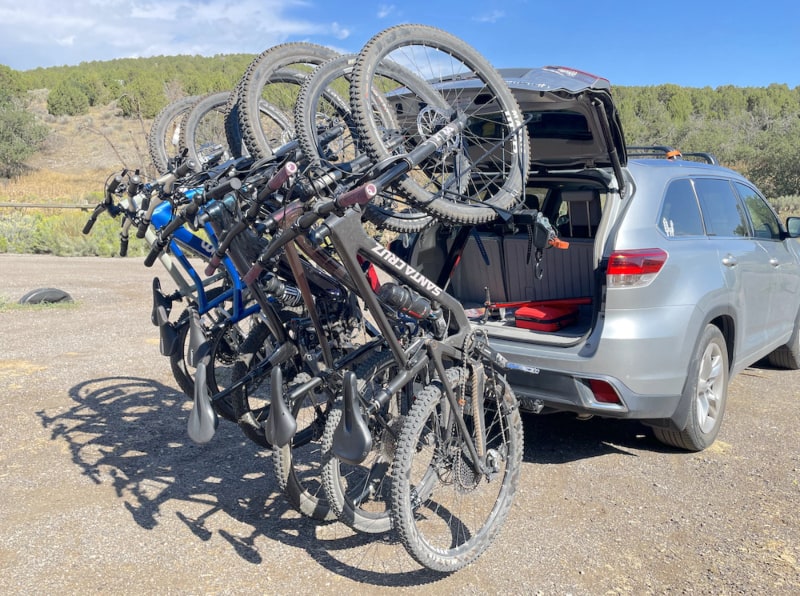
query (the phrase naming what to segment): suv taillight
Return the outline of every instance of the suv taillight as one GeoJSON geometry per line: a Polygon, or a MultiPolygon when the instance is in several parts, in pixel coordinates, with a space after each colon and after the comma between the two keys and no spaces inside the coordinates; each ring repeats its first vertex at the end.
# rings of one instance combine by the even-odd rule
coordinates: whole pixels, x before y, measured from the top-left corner
{"type": "Polygon", "coordinates": [[[668,254],[664,250],[656,248],[649,249],[629,250],[614,251],[610,256],[607,269],[607,283],[610,288],[619,288],[640,287],[648,285],[657,275],[668,258],[668,254]]]}

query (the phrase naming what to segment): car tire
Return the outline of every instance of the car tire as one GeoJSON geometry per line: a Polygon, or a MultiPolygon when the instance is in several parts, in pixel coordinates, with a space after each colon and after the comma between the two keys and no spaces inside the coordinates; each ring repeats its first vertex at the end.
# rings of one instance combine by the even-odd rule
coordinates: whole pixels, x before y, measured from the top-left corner
{"type": "Polygon", "coordinates": [[[725,339],[719,329],[713,325],[706,325],[691,360],[686,384],[683,393],[683,401],[688,405],[686,420],[682,429],[653,427],[655,437],[661,442],[670,446],[691,451],[701,451],[709,446],[715,441],[721,425],[726,403],[729,374],[728,354],[725,339]]]}
{"type": "Polygon", "coordinates": [[[800,369],[800,311],[795,322],[794,329],[789,341],[784,345],[778,348],[768,355],[768,362],[773,366],[793,370],[800,369]]]}

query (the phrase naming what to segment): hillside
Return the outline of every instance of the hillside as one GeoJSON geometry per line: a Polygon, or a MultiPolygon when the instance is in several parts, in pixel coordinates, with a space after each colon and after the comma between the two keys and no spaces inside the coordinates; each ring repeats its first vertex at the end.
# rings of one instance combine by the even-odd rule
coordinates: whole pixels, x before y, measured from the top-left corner
{"type": "Polygon", "coordinates": [[[30,110],[48,127],[50,134],[43,150],[33,155],[27,162],[32,171],[18,179],[6,180],[0,179],[0,202],[72,204],[97,201],[97,197],[92,195],[100,192],[108,175],[123,167],[144,169],[151,167],[147,151],[147,134],[151,124],[150,120],[135,120],[123,118],[115,102],[99,107],[91,107],[88,114],[77,116],[52,116],[47,113],[46,103],[47,89],[28,92],[31,99],[30,110]]]}

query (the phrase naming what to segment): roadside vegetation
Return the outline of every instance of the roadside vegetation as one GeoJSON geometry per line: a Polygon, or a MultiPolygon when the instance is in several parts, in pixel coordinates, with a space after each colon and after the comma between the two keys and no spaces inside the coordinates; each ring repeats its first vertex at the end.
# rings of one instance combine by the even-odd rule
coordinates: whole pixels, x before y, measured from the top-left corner
{"type": "MultiPolygon", "coordinates": [[[[153,117],[168,103],[183,96],[233,89],[254,56],[242,54],[210,57],[175,56],[90,62],[70,67],[41,68],[22,72],[0,65],[0,204],[53,205],[86,205],[88,210],[102,198],[101,190],[107,176],[124,165],[148,171],[150,166],[145,156],[146,134],[153,117]]],[[[628,145],[670,145],[685,152],[706,151],[714,153],[724,165],[741,172],[758,185],[783,217],[800,214],[800,87],[791,89],[784,84],[745,88],[732,86],[692,88],[668,84],[644,87],[613,87],[628,145]]],[[[80,233],[90,211],[49,208],[17,208],[0,206],[0,252],[13,252],[111,256],[118,252],[118,222],[101,217],[89,237],[80,233]]],[[[143,243],[131,239],[130,255],[145,254],[143,243]]]]}

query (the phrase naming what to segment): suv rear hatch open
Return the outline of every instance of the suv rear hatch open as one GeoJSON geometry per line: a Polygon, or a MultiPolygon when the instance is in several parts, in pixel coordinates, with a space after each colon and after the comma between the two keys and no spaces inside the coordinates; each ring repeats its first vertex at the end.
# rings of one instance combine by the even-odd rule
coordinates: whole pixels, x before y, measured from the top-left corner
{"type": "MultiPolygon", "coordinates": [[[[538,255],[531,242],[531,228],[494,223],[465,229],[441,223],[418,234],[400,239],[393,247],[409,262],[435,280],[462,242],[463,250],[449,280],[437,279],[450,293],[459,298],[492,337],[553,345],[574,346],[591,331],[601,301],[603,276],[598,272],[611,214],[619,210],[622,169],[626,162],[624,139],[608,81],[573,69],[552,66],[530,69],[508,69],[500,71],[515,96],[526,119],[531,145],[530,169],[523,207],[540,210],[558,229],[559,237],[570,243],[567,249],[548,248],[538,255]],[[559,320],[553,324],[540,324],[535,320],[540,311],[559,320]],[[520,305],[531,307],[520,311],[520,305]]],[[[449,83],[469,86],[469,80],[449,83]]]]}

